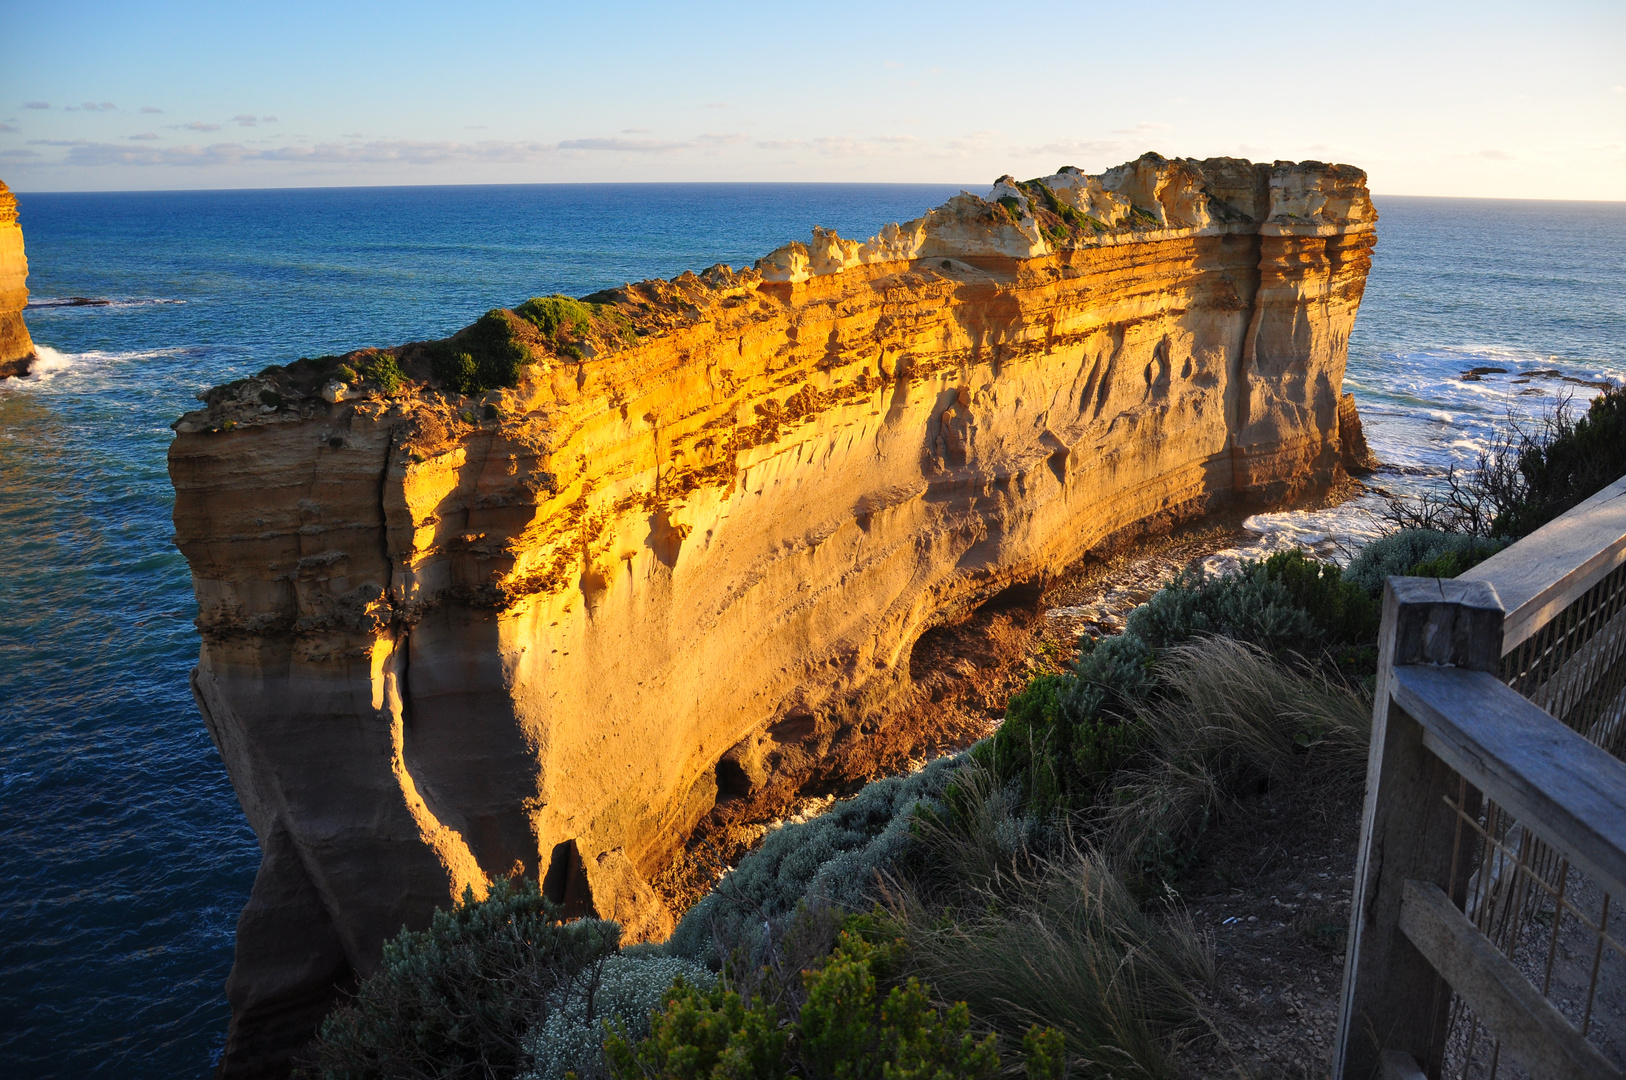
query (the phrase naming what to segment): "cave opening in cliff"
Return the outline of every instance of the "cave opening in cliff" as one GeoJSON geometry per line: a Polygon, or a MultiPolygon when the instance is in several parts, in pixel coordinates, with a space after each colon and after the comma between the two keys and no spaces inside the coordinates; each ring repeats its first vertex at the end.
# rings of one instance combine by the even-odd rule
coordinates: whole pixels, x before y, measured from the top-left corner
{"type": "Polygon", "coordinates": [[[543,882],[542,890],[545,898],[561,907],[563,918],[574,918],[592,915],[594,911],[591,890],[575,839],[569,839],[554,846],[543,882]]]}
{"type": "Polygon", "coordinates": [[[716,781],[719,802],[748,797],[752,790],[752,784],[742,765],[737,761],[725,757],[716,764],[716,781]]]}

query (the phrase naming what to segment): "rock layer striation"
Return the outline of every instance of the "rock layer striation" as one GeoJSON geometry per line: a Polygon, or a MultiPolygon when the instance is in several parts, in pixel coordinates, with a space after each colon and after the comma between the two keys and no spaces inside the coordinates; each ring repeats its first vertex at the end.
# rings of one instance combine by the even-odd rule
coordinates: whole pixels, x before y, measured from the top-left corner
{"type": "Polygon", "coordinates": [[[383,939],[502,874],[534,872],[566,907],[621,919],[632,939],[664,937],[673,919],[646,882],[708,813],[863,776],[920,734],[887,731],[884,702],[907,681],[911,646],[926,629],[998,596],[1018,595],[1109,540],[1236,500],[1274,504],[1326,486],[1352,458],[1353,403],[1340,397],[1347,341],[1365,285],[1376,217],[1357,168],[1146,157],[1095,177],[1070,169],[1025,185],[1004,177],[985,198],[969,194],[860,244],[821,229],[740,272],[723,267],[597,294],[556,319],[497,311],[451,342],[303,362],[208,392],[206,407],[181,418],[170,454],[178,544],[191,564],[203,642],[193,690],[265,855],[238,932],[227,1075],[277,1072],[342,982],[376,967],[383,939]],[[516,385],[474,396],[449,393],[436,365],[494,318],[525,356],[516,385]]]}
{"type": "Polygon", "coordinates": [[[28,272],[23,236],[18,220],[16,199],[7,186],[0,181],[0,378],[27,374],[35,357],[35,349],[22,315],[27,303],[26,281],[28,272]]]}

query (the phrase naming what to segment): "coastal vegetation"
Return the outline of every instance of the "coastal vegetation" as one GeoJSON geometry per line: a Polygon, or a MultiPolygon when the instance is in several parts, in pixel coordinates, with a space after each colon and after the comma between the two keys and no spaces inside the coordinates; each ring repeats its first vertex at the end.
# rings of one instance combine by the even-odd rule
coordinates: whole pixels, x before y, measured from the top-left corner
{"type": "Polygon", "coordinates": [[[1444,491],[1414,500],[1392,500],[1387,517],[1399,528],[1431,530],[1504,541],[1524,536],[1583,502],[1626,472],[1626,386],[1610,386],[1590,402],[1586,410],[1577,417],[1570,401],[1561,399],[1556,406],[1530,422],[1511,421],[1470,471],[1450,471],[1444,491]]]}
{"type": "Polygon", "coordinates": [[[392,396],[398,392],[404,382],[405,376],[396,358],[388,352],[378,352],[365,364],[364,371],[366,377],[376,383],[381,391],[387,396],[392,396]]]}
{"type": "Polygon", "coordinates": [[[495,389],[515,386],[519,378],[521,366],[531,362],[530,353],[517,335],[509,313],[494,308],[449,341],[437,344],[431,349],[434,377],[444,388],[463,395],[477,394],[495,389]]]}
{"type": "Polygon", "coordinates": [[[1455,522],[1495,524],[1501,531],[1400,528],[1365,547],[1346,569],[1289,551],[1214,577],[1189,568],[1131,614],[1121,634],[1085,640],[1065,672],[1036,675],[1010,702],[994,736],[908,775],[877,780],[820,816],[776,828],[685,915],[667,943],[619,949],[617,926],[587,918],[563,924],[531,880],[504,882],[387,947],[385,968],[327,1020],[309,1063],[321,1077],[375,1076],[386,1061],[412,1060],[417,1076],[640,1079],[647,1077],[813,1077],[1172,1076],[1217,1037],[1206,992],[1215,981],[1212,945],[1184,910],[1180,894],[1217,835],[1249,826],[1260,791],[1311,802],[1357,802],[1365,769],[1381,592],[1388,575],[1455,576],[1610,481],[1591,462],[1616,452],[1626,395],[1611,390],[1574,423],[1563,416],[1500,444],[1455,491],[1473,491],[1496,508],[1455,522]],[[1523,486],[1496,486],[1511,469],[1523,486]]]}

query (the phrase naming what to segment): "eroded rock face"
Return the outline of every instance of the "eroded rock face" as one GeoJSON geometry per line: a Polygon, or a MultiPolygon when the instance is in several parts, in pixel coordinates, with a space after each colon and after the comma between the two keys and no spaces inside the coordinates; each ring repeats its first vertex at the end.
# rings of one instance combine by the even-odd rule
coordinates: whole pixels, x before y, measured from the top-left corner
{"type": "Polygon", "coordinates": [[[26,282],[28,271],[22,231],[17,220],[17,203],[9,188],[0,181],[0,378],[27,374],[35,357],[35,349],[22,316],[27,300],[26,282]]]}
{"type": "MultiPolygon", "coordinates": [[[[724,267],[595,295],[603,326],[567,347],[518,323],[531,359],[516,388],[460,399],[412,378],[388,397],[358,374],[371,354],[351,354],[343,379],[275,371],[209,392],[208,406],[179,420],[170,458],[178,542],[192,567],[203,639],[195,695],[266,855],[239,930],[228,1075],[283,1069],[298,1025],[308,1032],[334,983],[374,968],[383,939],[515,868],[538,875],[566,906],[624,920],[630,940],[664,937],[672,921],[646,880],[716,804],[861,776],[902,738],[878,721],[922,631],[1007,589],[1031,587],[1109,538],[1235,499],[1274,503],[1328,484],[1341,470],[1340,393],[1349,334],[1363,290],[1376,223],[1361,171],[1343,166],[1146,157],[1096,178],[1070,170],[1028,185],[1003,178],[986,200],[969,194],[860,244],[822,230],[739,273],[724,267]]],[[[418,345],[394,352],[409,376],[427,371],[418,345]]]]}

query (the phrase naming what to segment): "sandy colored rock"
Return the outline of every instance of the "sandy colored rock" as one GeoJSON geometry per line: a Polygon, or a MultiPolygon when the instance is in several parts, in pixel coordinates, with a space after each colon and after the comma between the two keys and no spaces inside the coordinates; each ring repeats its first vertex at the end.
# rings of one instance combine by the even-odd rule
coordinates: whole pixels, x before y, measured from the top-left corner
{"type": "Polygon", "coordinates": [[[0,181],[0,378],[27,374],[35,357],[35,349],[22,316],[27,300],[26,282],[28,271],[23,235],[18,220],[16,199],[4,183],[0,181]]]}
{"type": "MultiPolygon", "coordinates": [[[[177,541],[192,567],[203,642],[195,696],[267,857],[239,933],[231,1046],[260,1045],[300,1007],[315,1017],[332,939],[349,973],[374,969],[382,940],[519,865],[559,898],[626,921],[630,940],[665,935],[671,920],[645,883],[714,806],[864,777],[903,738],[874,719],[906,682],[911,647],[924,631],[994,598],[1026,593],[1106,540],[1233,501],[1273,503],[1324,487],[1341,474],[1340,397],[1348,339],[1369,267],[1375,220],[1361,171],[1344,166],[1147,157],[1095,178],[1071,170],[1025,185],[1004,177],[987,199],[968,194],[859,244],[822,230],[740,272],[723,267],[592,296],[625,330],[561,351],[521,325],[532,358],[517,387],[462,400],[414,381],[393,398],[356,381],[340,396],[276,371],[208,392],[207,406],[180,419],[170,455],[177,541]],[[306,954],[274,962],[284,928],[256,913],[263,896],[319,897],[306,954]]],[[[410,375],[426,352],[413,345],[396,352],[410,375]]]]}

